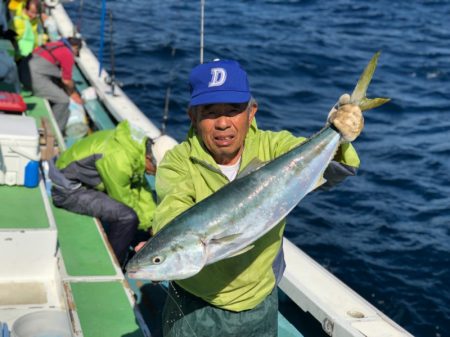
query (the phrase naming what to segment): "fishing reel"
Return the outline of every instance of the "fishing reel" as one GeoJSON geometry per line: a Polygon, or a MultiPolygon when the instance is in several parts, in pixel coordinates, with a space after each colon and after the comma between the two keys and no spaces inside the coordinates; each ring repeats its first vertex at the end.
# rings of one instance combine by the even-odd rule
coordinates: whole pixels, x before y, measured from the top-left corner
{"type": "Polygon", "coordinates": [[[110,75],[106,77],[105,76],[104,82],[111,87],[111,94],[114,96],[116,96],[115,92],[115,88],[116,86],[120,88],[123,86],[123,82],[117,81],[114,75],[110,75]]]}

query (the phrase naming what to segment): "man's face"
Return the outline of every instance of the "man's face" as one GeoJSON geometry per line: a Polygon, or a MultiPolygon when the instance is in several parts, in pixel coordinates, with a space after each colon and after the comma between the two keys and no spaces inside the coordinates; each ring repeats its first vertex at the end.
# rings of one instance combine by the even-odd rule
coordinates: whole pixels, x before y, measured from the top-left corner
{"type": "Polygon", "coordinates": [[[32,3],[31,5],[30,3],[29,9],[27,9],[25,10],[27,15],[30,19],[30,20],[34,20],[37,17],[38,13],[38,9],[36,5],[37,4],[32,3]]]}
{"type": "Polygon", "coordinates": [[[72,47],[72,51],[75,56],[78,57],[79,57],[80,49],[78,46],[74,45],[70,46],[72,47]]]}
{"type": "Polygon", "coordinates": [[[257,110],[257,105],[255,104],[248,107],[248,103],[236,104],[227,104],[215,104],[199,106],[192,109],[189,112],[193,127],[216,162],[221,165],[231,165],[236,163],[239,159],[243,151],[245,138],[257,110]]]}

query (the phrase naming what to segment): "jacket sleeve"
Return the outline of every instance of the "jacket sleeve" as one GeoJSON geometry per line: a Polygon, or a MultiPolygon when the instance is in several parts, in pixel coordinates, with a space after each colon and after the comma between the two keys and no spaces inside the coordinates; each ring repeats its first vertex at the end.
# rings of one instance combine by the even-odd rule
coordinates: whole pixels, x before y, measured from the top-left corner
{"type": "Polygon", "coordinates": [[[326,181],[320,188],[326,189],[330,188],[338,184],[344,180],[349,176],[355,176],[360,165],[360,161],[357,153],[353,146],[349,142],[341,145],[338,149],[334,158],[330,163],[325,171],[323,176],[326,181]]]}
{"type": "Polygon", "coordinates": [[[132,208],[136,213],[139,219],[139,228],[145,230],[149,229],[152,225],[153,214],[156,207],[153,197],[144,176],[144,172],[133,172],[131,164],[126,156],[114,155],[116,156],[106,156],[97,161],[96,165],[106,191],[110,197],[132,208]],[[141,184],[131,184],[131,177],[137,174],[142,175],[141,184]]]}
{"type": "Polygon", "coordinates": [[[158,199],[158,206],[155,212],[153,226],[154,233],[158,232],[168,223],[178,215],[195,204],[194,187],[192,179],[187,168],[189,164],[187,162],[189,158],[182,158],[170,152],[168,152],[158,168],[156,176],[156,188],[158,199]]]}

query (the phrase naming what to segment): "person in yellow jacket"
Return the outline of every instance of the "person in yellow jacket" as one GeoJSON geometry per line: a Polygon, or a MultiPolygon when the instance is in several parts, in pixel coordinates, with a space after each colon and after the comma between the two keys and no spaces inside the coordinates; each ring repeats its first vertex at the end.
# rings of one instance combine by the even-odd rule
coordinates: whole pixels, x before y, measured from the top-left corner
{"type": "MultiPolygon", "coordinates": [[[[156,189],[160,202],[154,214],[153,230],[157,232],[178,215],[229,183],[253,161],[267,162],[283,154],[305,140],[301,137],[296,137],[287,131],[274,132],[261,130],[256,126],[255,116],[258,106],[251,95],[246,73],[235,60],[220,60],[196,66],[190,74],[191,101],[188,112],[192,124],[187,139],[166,154],[158,169],[156,176],[156,189]]],[[[254,248],[240,255],[208,265],[193,277],[169,283],[169,292],[163,312],[163,333],[164,337],[197,335],[210,337],[241,336],[276,336],[278,311],[277,285],[285,268],[282,246],[282,240],[285,223],[284,219],[273,229],[254,243],[254,248]]],[[[328,120],[348,141],[341,145],[334,159],[325,172],[324,176],[329,186],[336,184],[351,175],[355,175],[359,164],[359,158],[350,142],[359,135],[363,127],[362,113],[357,105],[343,104],[341,108],[332,112],[328,120]]],[[[340,103],[348,103],[347,94],[340,103]]]]}
{"type": "Polygon", "coordinates": [[[26,0],[26,1],[15,3],[15,14],[10,24],[10,28],[15,34],[14,42],[16,51],[16,55],[15,57],[18,68],[19,76],[21,83],[30,83],[30,76],[29,61],[35,48],[43,44],[47,39],[46,34],[40,34],[40,18],[43,19],[45,15],[40,13],[39,7],[40,5],[37,0],[26,0]]]}
{"type": "Polygon", "coordinates": [[[17,50],[17,54],[16,59],[18,60],[31,54],[34,48],[38,46],[38,40],[39,36],[38,31],[38,25],[39,23],[38,18],[39,14],[38,7],[38,3],[34,0],[28,0],[24,3],[23,8],[19,8],[12,20],[12,30],[14,30],[16,34],[17,50]]]}
{"type": "Polygon", "coordinates": [[[121,265],[125,262],[130,245],[138,229],[147,232],[151,229],[155,203],[144,173],[154,175],[156,171],[156,166],[163,154],[163,149],[167,146],[166,135],[153,140],[146,136],[142,130],[134,126],[127,121],[122,121],[115,129],[95,132],[87,137],[78,141],[60,155],[56,162],[56,167],[50,162],[50,177],[52,181],[52,198],[55,206],[77,213],[93,216],[108,224],[107,236],[118,260],[121,265]]]}

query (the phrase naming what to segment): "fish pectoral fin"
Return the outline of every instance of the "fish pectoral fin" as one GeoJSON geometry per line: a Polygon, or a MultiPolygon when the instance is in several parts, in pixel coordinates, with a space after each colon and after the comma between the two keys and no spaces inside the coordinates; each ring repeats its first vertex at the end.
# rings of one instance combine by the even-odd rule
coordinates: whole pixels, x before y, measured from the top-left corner
{"type": "Polygon", "coordinates": [[[234,257],[242,254],[247,252],[253,248],[254,246],[255,245],[250,245],[242,249],[230,256],[228,257],[234,257]]]}
{"type": "Polygon", "coordinates": [[[212,238],[210,239],[210,243],[214,244],[218,244],[226,242],[230,242],[234,240],[240,236],[241,236],[241,233],[236,233],[238,234],[233,234],[225,236],[212,238]]]}

